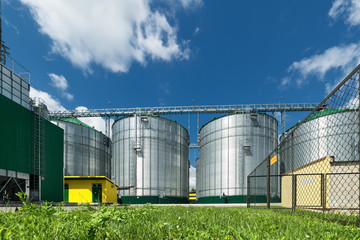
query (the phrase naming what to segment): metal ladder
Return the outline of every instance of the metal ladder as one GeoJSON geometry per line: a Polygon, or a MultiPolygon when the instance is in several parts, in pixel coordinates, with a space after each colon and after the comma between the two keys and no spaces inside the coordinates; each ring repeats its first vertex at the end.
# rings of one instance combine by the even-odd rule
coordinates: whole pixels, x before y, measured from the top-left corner
{"type": "Polygon", "coordinates": [[[34,99],[33,104],[34,119],[33,132],[33,142],[34,146],[33,151],[33,176],[31,184],[33,191],[32,196],[33,200],[41,201],[41,172],[42,174],[41,167],[43,158],[44,159],[45,155],[44,140],[45,136],[44,125],[45,117],[42,111],[41,107],[42,107],[40,102],[36,103],[34,99]]]}

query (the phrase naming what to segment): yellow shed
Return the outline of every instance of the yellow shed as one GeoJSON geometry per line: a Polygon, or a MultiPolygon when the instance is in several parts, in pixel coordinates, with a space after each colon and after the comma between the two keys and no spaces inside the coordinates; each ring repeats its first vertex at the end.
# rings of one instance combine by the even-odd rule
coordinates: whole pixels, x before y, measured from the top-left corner
{"type": "Polygon", "coordinates": [[[342,161],[336,162],[334,157],[325,157],[307,164],[292,171],[285,173],[281,176],[281,202],[283,207],[291,208],[293,204],[297,207],[310,208],[322,208],[329,209],[346,208],[350,209],[354,208],[358,208],[359,201],[358,197],[359,193],[359,180],[358,176],[359,170],[359,161],[342,161]]]}
{"type": "Polygon", "coordinates": [[[117,203],[117,189],[119,186],[115,184],[108,178],[104,176],[65,176],[64,197],[64,202],[77,203],[89,203],[93,202],[106,203],[117,203]]]}

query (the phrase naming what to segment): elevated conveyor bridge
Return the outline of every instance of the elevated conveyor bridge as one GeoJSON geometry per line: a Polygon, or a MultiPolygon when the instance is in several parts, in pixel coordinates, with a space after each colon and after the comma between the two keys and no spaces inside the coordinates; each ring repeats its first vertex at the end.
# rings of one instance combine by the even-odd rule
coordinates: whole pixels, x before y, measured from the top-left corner
{"type": "Polygon", "coordinates": [[[289,112],[310,111],[314,110],[318,103],[281,103],[277,104],[252,104],[230,105],[213,105],[191,106],[150,107],[119,108],[99,109],[77,110],[53,111],[49,113],[49,118],[72,117],[120,117],[134,115],[163,115],[186,114],[205,114],[222,113],[226,114],[233,113],[249,113],[289,112]]]}
{"type": "MultiPolygon", "coordinates": [[[[273,113],[277,112],[281,113],[281,132],[285,132],[285,112],[298,112],[305,111],[312,112],[318,105],[318,103],[279,103],[277,104],[249,104],[227,105],[212,105],[190,106],[177,106],[155,107],[144,107],[122,108],[95,109],[79,110],[53,111],[49,113],[49,118],[53,119],[69,117],[105,117],[106,121],[105,134],[110,137],[110,118],[117,118],[134,115],[166,115],[189,114],[189,125],[188,130],[190,135],[190,114],[197,114],[197,134],[199,131],[199,114],[220,114],[243,113],[273,113]]],[[[198,148],[198,143],[190,144],[190,148],[198,148]]]]}

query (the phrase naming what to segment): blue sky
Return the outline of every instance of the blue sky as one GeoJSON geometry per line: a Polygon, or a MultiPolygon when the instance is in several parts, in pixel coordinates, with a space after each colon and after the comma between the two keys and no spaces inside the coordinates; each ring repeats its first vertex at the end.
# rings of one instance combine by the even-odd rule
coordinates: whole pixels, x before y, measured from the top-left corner
{"type": "MultiPolygon", "coordinates": [[[[226,104],[276,103],[281,102],[293,103],[320,102],[338,82],[358,64],[360,59],[360,41],[359,37],[360,15],[360,3],[356,0],[315,1],[311,0],[254,1],[154,0],[112,0],[100,1],[90,0],[64,1],[46,0],[3,0],[3,39],[10,48],[11,55],[31,72],[32,96],[38,96],[44,99],[51,110],[74,109],[80,106],[90,108],[226,104]]],[[[304,116],[287,114],[287,126],[292,125],[304,116]]],[[[100,128],[104,125],[101,119],[86,119],[88,123],[100,128]]],[[[172,116],[177,120],[187,127],[187,116],[172,116]]],[[[215,116],[201,116],[200,125],[204,124],[215,116]]],[[[196,118],[192,117],[191,129],[196,130],[196,118]]],[[[192,130],[192,143],[196,139],[192,130]]]]}

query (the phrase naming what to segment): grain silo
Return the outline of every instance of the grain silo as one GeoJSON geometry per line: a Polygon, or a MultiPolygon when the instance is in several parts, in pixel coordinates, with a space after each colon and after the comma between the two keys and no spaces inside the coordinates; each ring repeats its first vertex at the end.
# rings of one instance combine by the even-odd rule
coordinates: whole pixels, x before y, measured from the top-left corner
{"type": "Polygon", "coordinates": [[[120,186],[120,195],[123,203],[184,203],[188,201],[189,176],[188,146],[189,144],[189,135],[186,129],[175,121],[156,116],[131,116],[116,121],[112,126],[113,134],[113,181],[120,186]]]}
{"type": "Polygon", "coordinates": [[[64,129],[64,176],[105,176],[111,179],[111,142],[109,138],[100,132],[82,122],[75,118],[61,118],[56,120],[52,120],[52,122],[63,129],[64,129]]]}
{"type": "Polygon", "coordinates": [[[324,110],[317,113],[312,116],[295,130],[293,134],[287,137],[280,146],[281,168],[281,174],[303,166],[313,161],[329,156],[334,157],[336,162],[351,161],[358,161],[359,158],[358,153],[358,111],[347,109],[342,110],[324,110]]]}
{"type": "Polygon", "coordinates": [[[199,203],[246,202],[247,188],[247,177],[251,172],[277,145],[278,129],[278,124],[276,119],[266,114],[236,114],[224,116],[214,120],[203,126],[199,134],[199,159],[197,162],[197,197],[199,203]]]}

